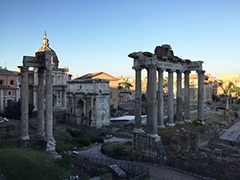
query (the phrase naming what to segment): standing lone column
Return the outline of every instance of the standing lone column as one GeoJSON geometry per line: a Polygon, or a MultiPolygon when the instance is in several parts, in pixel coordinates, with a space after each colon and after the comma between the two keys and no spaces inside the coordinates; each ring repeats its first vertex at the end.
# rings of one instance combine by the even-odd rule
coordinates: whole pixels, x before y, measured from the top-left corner
{"type": "Polygon", "coordinates": [[[28,67],[22,66],[21,67],[21,81],[22,79],[21,86],[21,140],[25,141],[30,139],[29,138],[28,126],[29,120],[28,97],[28,67]]]}
{"type": "Polygon", "coordinates": [[[197,120],[201,122],[205,121],[204,120],[204,75],[205,71],[203,70],[199,70],[197,71],[198,75],[198,116],[197,120]]]}
{"type": "Polygon", "coordinates": [[[182,71],[178,70],[177,70],[177,113],[176,118],[177,116],[177,122],[175,123],[181,123],[181,124],[183,123],[182,118],[182,71]]]}
{"type": "Polygon", "coordinates": [[[168,73],[168,123],[167,125],[171,126],[175,126],[174,121],[174,103],[173,88],[173,71],[169,69],[168,71],[167,69],[168,73]]]}
{"type": "Polygon", "coordinates": [[[157,123],[159,127],[164,128],[165,128],[164,121],[164,106],[163,91],[163,70],[159,68],[157,69],[158,73],[158,97],[157,95],[158,107],[157,111],[158,113],[158,123],[157,123]]]}
{"type": "Polygon", "coordinates": [[[37,137],[41,139],[42,138],[45,136],[44,125],[45,125],[44,114],[44,73],[45,69],[42,67],[40,68],[38,68],[38,91],[37,104],[38,102],[37,109],[37,117],[38,121],[37,128],[37,137]]]}
{"type": "Polygon", "coordinates": [[[188,70],[184,72],[184,108],[185,106],[184,111],[185,122],[191,122],[190,117],[190,98],[189,83],[189,78],[190,70],[189,72],[188,70]]]}
{"type": "Polygon", "coordinates": [[[141,116],[141,111],[142,107],[141,102],[141,70],[140,68],[136,68],[135,71],[135,80],[136,78],[135,85],[135,126],[133,132],[136,133],[143,133],[142,127],[141,116]]]}
{"type": "Polygon", "coordinates": [[[53,115],[52,108],[53,104],[52,87],[53,76],[52,75],[52,69],[51,61],[49,57],[46,57],[46,138],[47,144],[46,151],[49,152],[55,152],[55,149],[56,143],[53,136],[53,115]]]}
{"type": "Polygon", "coordinates": [[[148,104],[149,106],[147,114],[148,127],[148,131],[149,131],[148,135],[152,137],[158,137],[157,132],[157,109],[156,92],[156,67],[152,66],[151,66],[147,68],[148,72],[148,104]]]}

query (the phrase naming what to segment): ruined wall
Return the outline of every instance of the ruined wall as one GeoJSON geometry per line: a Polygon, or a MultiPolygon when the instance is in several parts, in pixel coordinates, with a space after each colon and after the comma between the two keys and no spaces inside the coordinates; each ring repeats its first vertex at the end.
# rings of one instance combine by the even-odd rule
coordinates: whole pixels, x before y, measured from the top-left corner
{"type": "Polygon", "coordinates": [[[162,137],[164,146],[167,154],[167,159],[165,164],[172,167],[196,174],[206,177],[211,177],[217,179],[226,179],[231,180],[240,178],[240,172],[236,170],[240,168],[240,151],[239,147],[235,148],[230,146],[222,145],[218,143],[213,144],[209,141],[216,137],[215,127],[209,127],[205,132],[199,133],[193,133],[181,134],[176,136],[168,137],[162,137]]]}

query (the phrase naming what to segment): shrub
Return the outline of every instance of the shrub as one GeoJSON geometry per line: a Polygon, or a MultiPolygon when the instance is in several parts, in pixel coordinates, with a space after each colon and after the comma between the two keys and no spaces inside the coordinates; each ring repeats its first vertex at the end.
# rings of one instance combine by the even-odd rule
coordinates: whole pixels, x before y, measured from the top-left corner
{"type": "Polygon", "coordinates": [[[85,137],[80,137],[77,139],[77,143],[78,143],[85,146],[89,146],[91,143],[90,139],[85,137]]]}
{"type": "Polygon", "coordinates": [[[76,138],[81,137],[85,137],[86,135],[87,134],[81,131],[69,129],[66,129],[67,133],[68,131],[71,136],[76,138]]]}
{"type": "Polygon", "coordinates": [[[103,143],[104,141],[103,137],[99,136],[90,136],[90,139],[91,143],[100,142],[98,143],[103,143]]]}

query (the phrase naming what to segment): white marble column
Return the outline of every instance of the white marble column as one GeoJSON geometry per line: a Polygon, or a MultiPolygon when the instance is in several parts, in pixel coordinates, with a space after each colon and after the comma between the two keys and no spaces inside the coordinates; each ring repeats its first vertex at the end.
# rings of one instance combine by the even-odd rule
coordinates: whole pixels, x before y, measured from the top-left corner
{"type": "Polygon", "coordinates": [[[135,126],[133,132],[136,133],[143,133],[142,127],[141,116],[141,112],[142,106],[141,103],[142,103],[141,99],[142,101],[141,94],[142,96],[141,91],[141,70],[140,68],[136,68],[135,71],[135,126]]]}
{"type": "Polygon", "coordinates": [[[176,121],[177,119],[176,123],[180,123],[181,124],[183,123],[182,116],[182,104],[183,106],[182,101],[182,71],[178,70],[177,71],[177,108],[176,121]]]}
{"type": "Polygon", "coordinates": [[[158,68],[157,70],[158,72],[158,96],[157,94],[158,107],[157,111],[158,115],[157,118],[158,116],[158,123],[157,123],[159,127],[164,128],[165,128],[164,121],[164,106],[163,91],[163,69],[158,68]]]}
{"type": "Polygon", "coordinates": [[[204,120],[204,75],[205,71],[201,70],[199,70],[197,71],[198,75],[198,110],[197,108],[198,112],[198,115],[197,120],[201,122],[205,121],[204,120]]]}
{"type": "Polygon", "coordinates": [[[52,96],[53,92],[52,81],[53,81],[52,68],[53,70],[51,63],[50,58],[46,57],[46,127],[45,125],[46,132],[46,136],[47,146],[46,151],[49,152],[55,152],[55,148],[56,144],[55,140],[53,136],[53,94],[52,96]]]}
{"type": "Polygon", "coordinates": [[[29,125],[28,127],[29,119],[29,110],[28,93],[28,67],[23,66],[19,67],[21,68],[21,140],[26,141],[24,140],[29,140],[29,125]]]}
{"type": "Polygon", "coordinates": [[[148,108],[147,116],[148,126],[148,135],[152,137],[158,137],[157,130],[157,109],[156,92],[156,68],[155,66],[151,66],[147,68],[148,72],[148,108]]]}
{"type": "Polygon", "coordinates": [[[171,126],[175,126],[174,121],[174,102],[173,87],[173,71],[171,70],[167,70],[168,72],[168,121],[167,125],[171,126]]]}
{"type": "Polygon", "coordinates": [[[184,114],[185,122],[191,122],[190,117],[190,98],[189,83],[189,78],[190,70],[189,72],[188,70],[184,72],[184,108],[185,106],[184,110],[184,114]]]}
{"type": "Polygon", "coordinates": [[[40,68],[38,68],[38,89],[37,104],[37,120],[38,118],[37,127],[37,137],[39,138],[43,138],[45,135],[44,124],[45,126],[44,109],[44,93],[45,95],[44,88],[44,73],[45,69],[42,67],[40,68]]]}

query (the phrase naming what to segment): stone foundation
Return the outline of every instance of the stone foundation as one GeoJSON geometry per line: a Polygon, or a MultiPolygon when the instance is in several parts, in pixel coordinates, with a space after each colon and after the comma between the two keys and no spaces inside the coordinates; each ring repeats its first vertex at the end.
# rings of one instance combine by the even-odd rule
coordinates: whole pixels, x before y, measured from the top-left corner
{"type": "Polygon", "coordinates": [[[146,134],[144,134],[134,133],[133,142],[134,155],[134,159],[136,159],[142,161],[148,161],[153,162],[153,160],[158,162],[157,163],[165,162],[166,156],[165,150],[162,144],[162,142],[159,136],[155,137],[153,135],[153,137],[146,134]]]}

